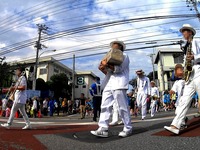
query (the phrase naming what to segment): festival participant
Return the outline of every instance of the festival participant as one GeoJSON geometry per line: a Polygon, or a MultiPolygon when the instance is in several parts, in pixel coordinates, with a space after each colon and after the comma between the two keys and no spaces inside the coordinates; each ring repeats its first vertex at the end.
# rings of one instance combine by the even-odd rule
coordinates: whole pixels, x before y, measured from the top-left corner
{"type": "Polygon", "coordinates": [[[91,86],[90,89],[90,93],[93,97],[93,114],[94,112],[93,121],[95,121],[96,123],[98,115],[100,118],[101,106],[101,101],[102,97],[101,93],[100,78],[98,77],[96,77],[94,82],[91,86]]]}
{"type": "Polygon", "coordinates": [[[21,129],[27,130],[25,129],[31,129],[31,127],[30,122],[25,110],[25,106],[27,99],[26,88],[27,90],[27,81],[25,76],[23,76],[23,72],[25,71],[25,68],[20,67],[16,69],[16,75],[18,76],[18,80],[15,85],[15,86],[11,88],[11,91],[15,91],[14,96],[14,102],[12,107],[11,110],[10,116],[7,122],[8,123],[1,124],[1,126],[6,128],[9,129],[13,122],[15,114],[19,110],[21,114],[22,115],[24,120],[25,120],[26,126],[21,129]]]}
{"type": "Polygon", "coordinates": [[[147,111],[147,98],[150,97],[150,83],[149,78],[145,76],[143,70],[137,70],[136,73],[138,77],[137,80],[137,105],[140,110],[141,108],[142,120],[144,120],[145,119],[147,111]]]}
{"type": "Polygon", "coordinates": [[[159,97],[159,91],[157,87],[156,86],[155,82],[153,81],[152,80],[150,84],[151,86],[151,117],[154,117],[156,110],[157,101],[159,97]]]}
{"type": "MultiPolygon", "coordinates": [[[[192,73],[189,77],[189,79],[185,84],[184,91],[183,89],[183,94],[180,100],[176,111],[176,115],[171,124],[171,126],[165,126],[164,128],[169,131],[175,134],[179,134],[180,132],[181,127],[182,123],[185,118],[187,112],[190,106],[192,98],[196,91],[200,96],[200,42],[197,40],[193,38],[195,36],[196,32],[194,28],[190,25],[188,24],[184,24],[180,31],[187,42],[184,48],[184,52],[186,56],[185,61],[185,66],[186,66],[191,63],[192,65],[193,63],[192,69],[192,73]],[[191,52],[190,53],[190,48],[193,51],[191,52]],[[189,49],[189,53],[188,51],[189,49]]],[[[184,72],[186,71],[188,70],[184,70],[184,72]]]]}
{"type": "MultiPolygon", "coordinates": [[[[118,106],[119,114],[122,119],[124,126],[123,131],[119,133],[120,138],[121,137],[126,137],[132,134],[132,128],[130,114],[130,110],[128,109],[127,96],[126,91],[128,90],[129,80],[129,58],[127,54],[123,53],[123,61],[121,65],[111,65],[107,64],[107,60],[105,60],[101,61],[99,68],[102,72],[106,75],[103,83],[102,84],[103,93],[102,97],[101,112],[100,116],[99,123],[98,122],[99,128],[95,131],[91,131],[91,134],[101,137],[108,137],[108,134],[109,120],[113,104],[116,102],[118,106]]],[[[112,49],[119,49],[123,52],[125,49],[125,44],[121,41],[114,41],[110,44],[112,49]]]]}

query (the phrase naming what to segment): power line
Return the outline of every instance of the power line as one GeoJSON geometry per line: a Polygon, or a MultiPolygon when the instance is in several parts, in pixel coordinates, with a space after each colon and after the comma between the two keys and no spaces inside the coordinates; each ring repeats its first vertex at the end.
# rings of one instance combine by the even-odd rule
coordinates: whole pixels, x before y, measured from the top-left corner
{"type": "MultiPolygon", "coordinates": [[[[165,4],[178,3],[182,1],[176,1],[178,2],[174,2],[162,3],[158,3],[147,5],[150,6],[154,6],[152,5],[156,6],[154,5],[165,4]]],[[[12,29],[8,30],[5,30],[1,32],[0,33],[1,34],[7,33],[8,32],[12,30],[12,29]]],[[[11,21],[16,22],[21,21],[21,19],[19,20],[8,19],[11,21]]],[[[98,3],[110,2],[108,1],[112,1],[114,0],[111,0],[107,1],[100,2],[98,3]]],[[[148,6],[146,5],[142,5],[138,6],[134,6],[137,7],[148,6]]],[[[12,24],[12,22],[8,22],[7,26],[11,24],[12,24]]],[[[15,26],[16,27],[21,27],[22,25],[23,24],[15,26]]],[[[22,22],[26,24],[28,22],[26,21],[24,22],[22,22]]],[[[53,4],[48,4],[51,5],[56,3],[51,3],[53,4]]],[[[61,1],[57,1],[57,3],[59,2],[61,1]]],[[[41,9],[37,9],[35,10],[39,10],[41,9]]],[[[52,7],[55,8],[55,6],[52,7]]],[[[81,8],[83,7],[78,7],[81,8]]],[[[79,8],[74,8],[77,9],[79,8]]],[[[40,10],[39,13],[41,12],[40,10]]],[[[71,10],[73,10],[72,8],[71,10]]],[[[67,11],[69,11],[68,9],[67,11]]],[[[28,13],[30,13],[29,11],[28,13]]],[[[55,13],[54,14],[55,16],[55,13]]],[[[45,15],[46,17],[46,14],[45,15]]]]}
{"type": "MultiPolygon", "coordinates": [[[[149,46],[138,47],[136,48],[127,49],[124,51],[134,51],[139,50],[152,48],[159,47],[174,45],[178,45],[181,43],[177,42],[175,42],[173,43],[164,44],[149,46]]],[[[98,55],[103,54],[105,54],[109,51],[105,50],[103,51],[97,52],[89,54],[84,55],[80,55],[76,54],[76,58],[86,57],[98,55]]],[[[72,55],[73,54],[75,53],[72,53],[71,54],[71,55],[68,55],[69,57],[64,56],[64,59],[63,57],[59,57],[59,58],[55,60],[57,61],[64,60],[72,58],[72,55]]],[[[70,52],[66,52],[66,54],[70,54],[71,53],[70,52]]],[[[45,58],[47,57],[42,57],[45,58]]]]}
{"type": "MultiPolygon", "coordinates": [[[[58,24],[60,24],[64,22],[68,23],[72,21],[73,21],[73,22],[77,20],[81,21],[80,20],[79,18],[83,18],[82,14],[81,16],[77,16],[72,18],[73,17],[69,17],[61,20],[57,20],[56,23],[48,22],[49,21],[45,22],[48,26],[58,24]]],[[[167,10],[163,8],[158,9],[156,8],[153,9],[143,10],[138,11],[140,12],[144,12],[152,10],[158,11],[159,10],[167,10]]],[[[126,9],[124,10],[130,9],[135,7],[129,7],[127,8],[119,9],[109,10],[109,12],[116,12],[117,10],[121,10],[126,9]]],[[[136,11],[130,10],[132,11],[126,12],[122,11],[124,12],[118,14],[122,15],[120,14],[134,13],[138,13],[137,9],[136,11]]],[[[99,12],[98,13],[94,13],[87,15],[87,17],[91,17],[89,16],[91,15],[99,14],[99,12]]],[[[177,8],[177,6],[172,6],[174,7],[169,7],[166,9],[173,8],[177,8]]],[[[174,11],[169,11],[172,12],[180,12],[180,10],[176,10],[174,11]]],[[[140,15],[145,15],[146,13],[142,14],[137,14],[140,15]]],[[[179,8],[182,7],[186,7],[184,6],[179,6],[179,8]]],[[[150,14],[152,14],[151,12],[150,14]]],[[[98,18],[99,20],[99,17],[98,18]]]]}
{"type": "MultiPolygon", "coordinates": [[[[58,36],[62,37],[63,36],[69,35],[77,33],[80,33],[76,31],[79,30],[80,30],[80,32],[82,32],[86,30],[85,29],[89,30],[94,29],[92,28],[90,29],[90,27],[88,27],[89,29],[86,28],[88,26],[84,26],[83,28],[84,30],[82,31],[81,30],[80,28],[76,29],[75,28],[75,33],[73,30],[68,30],[61,32],[61,33],[50,36],[50,39],[54,39],[59,37],[58,36]],[[72,33],[69,32],[71,31],[72,33]]],[[[33,43],[28,43],[28,42],[25,44],[21,45],[16,48],[11,48],[11,49],[6,51],[5,49],[5,51],[0,53],[1,55],[5,54],[9,52],[11,52],[17,49],[23,48],[29,46],[31,46],[29,45],[33,43]]],[[[100,25],[98,24],[95,26],[100,27],[101,27],[101,23],[100,25]]],[[[42,41],[44,41],[48,38],[43,38],[42,41]]],[[[109,25],[110,24],[112,25],[112,21],[111,23],[109,21],[109,25]]],[[[140,20],[140,19],[141,18],[137,19],[140,20]]],[[[157,20],[157,15],[156,18],[157,20]]]]}
{"type": "MultiPolygon", "coordinates": [[[[23,21],[23,20],[19,20],[19,22],[22,21],[21,23],[19,23],[20,24],[15,26],[15,28],[17,28],[23,26],[24,24],[27,24],[28,22],[31,22],[33,20],[27,21],[27,20],[23,21]]],[[[88,6],[87,3],[82,3],[82,4],[86,4],[86,5],[81,5],[81,4],[75,5],[77,6],[80,5],[80,7],[72,8],[69,7],[70,8],[69,10],[65,10],[65,11],[74,10],[75,9],[83,8],[88,6]]],[[[7,25],[6,24],[3,24],[4,26],[8,26],[12,24],[17,22],[17,20],[11,20],[12,21],[7,23],[7,25]]],[[[9,32],[9,31],[12,31],[12,28],[11,29],[8,29],[7,30],[5,29],[5,30],[3,30],[0,33],[0,35],[9,32]]],[[[52,13],[49,13],[48,15],[55,15],[55,14],[59,14],[59,12],[57,12],[58,10],[57,11],[52,11],[52,13]],[[56,13],[57,12],[57,13],[56,13]]],[[[105,3],[106,2],[114,1],[114,0],[107,0],[102,2],[99,2],[99,3],[105,3]]],[[[45,13],[45,16],[40,16],[40,18],[39,19],[36,19],[34,21],[37,21],[40,20],[40,18],[45,17],[46,16],[46,13],[45,13]]],[[[53,6],[54,9],[56,8],[53,6]]],[[[61,5],[62,7],[63,5],[61,5]]],[[[63,8],[66,9],[66,8],[63,8]]],[[[62,9],[59,9],[62,10],[62,9]]],[[[23,18],[26,19],[26,18],[23,18]]],[[[39,11],[40,12],[40,11],[39,11]]]]}

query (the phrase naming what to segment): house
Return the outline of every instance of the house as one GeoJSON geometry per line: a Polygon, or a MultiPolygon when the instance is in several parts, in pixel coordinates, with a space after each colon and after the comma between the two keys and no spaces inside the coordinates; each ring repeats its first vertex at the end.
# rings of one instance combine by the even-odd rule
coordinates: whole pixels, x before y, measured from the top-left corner
{"type": "Polygon", "coordinates": [[[173,82],[171,80],[172,73],[176,64],[183,64],[184,55],[183,54],[182,50],[177,48],[158,48],[155,57],[154,64],[157,64],[158,77],[158,81],[157,82],[160,89],[160,91],[171,89],[173,82]]]}
{"type": "MultiPolygon", "coordinates": [[[[46,82],[46,81],[50,81],[51,76],[61,73],[65,73],[70,81],[72,80],[72,74],[73,70],[60,62],[52,57],[44,57],[39,59],[39,62],[37,70],[37,78],[41,78],[42,79],[46,82]]],[[[96,76],[93,72],[89,71],[78,71],[76,72],[75,73],[75,98],[79,98],[81,93],[84,93],[86,98],[90,97],[89,90],[91,84],[93,83],[94,79],[96,76]]],[[[33,73],[35,65],[35,59],[29,59],[21,61],[13,62],[8,63],[12,66],[19,64],[23,64],[26,68],[27,69],[26,74],[29,78],[29,80],[33,80],[33,73]]]]}
{"type": "MultiPolygon", "coordinates": [[[[40,78],[44,80],[45,82],[50,80],[51,76],[57,74],[61,73],[65,73],[68,77],[70,79],[72,75],[72,69],[71,69],[65,65],[61,63],[52,57],[44,57],[39,59],[39,62],[37,70],[37,78],[40,78]]],[[[35,65],[35,59],[28,59],[26,60],[14,62],[10,62],[10,65],[23,64],[26,66],[27,71],[27,75],[30,76],[31,79],[29,80],[33,80],[33,75],[31,75],[29,74],[33,72],[35,65]]]]}
{"type": "Polygon", "coordinates": [[[77,73],[76,71],[75,80],[75,98],[79,98],[81,93],[83,93],[86,95],[84,96],[88,98],[90,97],[91,99],[91,96],[89,92],[89,89],[91,85],[94,81],[95,77],[97,77],[93,72],[89,71],[78,71],[77,73]]]}

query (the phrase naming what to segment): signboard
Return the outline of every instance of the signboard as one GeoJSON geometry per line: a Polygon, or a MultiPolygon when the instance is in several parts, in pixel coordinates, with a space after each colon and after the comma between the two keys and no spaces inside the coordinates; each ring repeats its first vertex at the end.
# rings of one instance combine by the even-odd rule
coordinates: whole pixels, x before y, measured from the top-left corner
{"type": "Polygon", "coordinates": [[[41,91],[35,90],[27,90],[26,92],[27,94],[27,98],[33,98],[34,96],[39,97],[41,96],[41,91]]]}
{"type": "Polygon", "coordinates": [[[84,77],[80,76],[78,77],[77,78],[77,85],[84,85],[85,84],[85,80],[84,77]]]}

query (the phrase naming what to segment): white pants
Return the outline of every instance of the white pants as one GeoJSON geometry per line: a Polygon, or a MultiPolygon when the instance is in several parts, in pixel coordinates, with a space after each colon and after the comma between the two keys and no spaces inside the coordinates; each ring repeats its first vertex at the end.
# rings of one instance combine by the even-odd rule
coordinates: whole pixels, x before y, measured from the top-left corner
{"type": "MultiPolygon", "coordinates": [[[[183,94],[179,101],[179,104],[176,109],[176,115],[171,125],[172,125],[178,128],[179,130],[180,128],[182,123],[184,123],[184,120],[187,112],[190,106],[192,99],[192,98],[195,93],[195,90],[200,96],[200,76],[198,75],[194,75],[194,77],[192,81],[191,81],[187,84],[186,84],[184,89],[183,94]]],[[[198,65],[194,67],[198,67],[199,68],[195,68],[195,74],[199,74],[200,72],[200,66],[198,65]]]]}
{"type": "Polygon", "coordinates": [[[126,91],[128,90],[110,90],[109,88],[105,88],[103,92],[102,98],[101,111],[99,122],[98,124],[100,129],[101,128],[108,129],[109,125],[109,119],[112,111],[112,107],[115,102],[116,102],[118,106],[119,116],[121,117],[124,124],[124,128],[123,131],[128,131],[132,130],[131,119],[130,114],[130,110],[128,109],[127,98],[126,91]]]}
{"type": "Polygon", "coordinates": [[[112,121],[112,123],[115,123],[119,121],[119,108],[116,101],[115,103],[114,101],[113,108],[112,121]]]}
{"type": "Polygon", "coordinates": [[[156,111],[156,107],[157,101],[155,100],[151,100],[151,116],[154,116],[156,111]]]}
{"type": "Polygon", "coordinates": [[[26,125],[30,125],[30,122],[25,110],[25,104],[15,103],[14,102],[12,107],[10,116],[7,122],[7,123],[11,125],[14,119],[16,112],[19,110],[22,115],[24,120],[25,120],[26,124],[26,125]]]}
{"type": "Polygon", "coordinates": [[[137,95],[137,104],[139,108],[141,108],[142,119],[144,119],[146,117],[147,105],[147,99],[146,101],[147,97],[147,93],[146,95],[144,92],[138,92],[137,95]]]}

